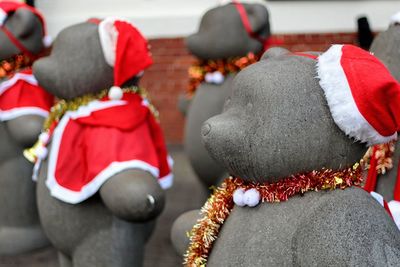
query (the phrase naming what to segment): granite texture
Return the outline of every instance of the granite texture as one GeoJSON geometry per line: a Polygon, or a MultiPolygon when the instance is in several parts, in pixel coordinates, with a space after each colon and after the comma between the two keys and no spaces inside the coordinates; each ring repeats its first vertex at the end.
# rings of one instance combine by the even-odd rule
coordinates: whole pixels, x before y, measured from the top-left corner
{"type": "MultiPolygon", "coordinates": [[[[37,211],[35,183],[31,180],[33,165],[24,158],[22,153],[25,148],[32,146],[41,130],[44,118],[34,115],[25,115],[6,121],[0,121],[0,234],[0,255],[14,255],[29,252],[33,250],[47,246],[48,242],[41,228],[37,211]]],[[[5,22],[5,27],[32,53],[37,54],[43,50],[42,37],[42,27],[38,18],[31,12],[25,9],[19,9],[11,15],[5,22]]],[[[2,30],[0,32],[0,60],[7,59],[21,52],[9,39],[2,30]]],[[[4,81],[0,79],[0,83],[4,81]]]]}
{"type": "MultiPolygon", "coordinates": [[[[225,99],[231,94],[232,82],[235,74],[230,74],[222,84],[212,84],[204,82],[199,86],[190,102],[181,99],[179,102],[179,108],[187,116],[187,121],[185,127],[184,140],[185,150],[190,160],[192,167],[199,178],[207,188],[212,185],[218,184],[221,179],[227,176],[226,172],[222,166],[217,163],[210,157],[201,140],[201,126],[209,118],[222,112],[225,99]]],[[[190,52],[200,59],[207,59],[213,60],[244,56],[251,51],[256,54],[262,52],[263,46],[259,41],[249,36],[246,31],[237,9],[233,4],[229,4],[210,9],[202,17],[198,32],[188,37],[186,41],[187,46],[190,52]]],[[[270,35],[269,15],[265,6],[258,4],[243,4],[248,16],[253,31],[265,38],[270,35]]]]}
{"type": "MultiPolygon", "coordinates": [[[[254,64],[243,70],[235,78],[231,97],[226,101],[224,112],[210,119],[203,125],[202,132],[204,142],[211,155],[234,175],[250,181],[267,182],[274,182],[291,174],[326,168],[338,169],[351,166],[361,158],[366,151],[366,146],[349,138],[337,127],[332,118],[321,88],[316,77],[316,61],[310,58],[296,55],[282,49],[269,49],[259,63],[254,64]]],[[[279,203],[262,203],[254,208],[235,206],[222,228],[210,254],[207,266],[396,266],[400,264],[400,233],[393,221],[383,208],[367,193],[357,186],[343,190],[311,192],[292,197],[288,201],[279,203]]],[[[181,233],[174,241],[184,242],[187,238],[181,233]]]]}
{"type": "MultiPolygon", "coordinates": [[[[60,267],[91,267],[112,266],[116,267],[135,266],[142,266],[145,244],[151,235],[155,226],[155,219],[163,210],[165,203],[165,193],[161,188],[156,179],[147,172],[141,170],[131,169],[120,172],[110,178],[101,186],[99,193],[81,203],[73,205],[61,201],[51,196],[46,184],[48,162],[45,160],[40,169],[37,188],[38,192],[37,197],[40,218],[45,232],[53,245],[58,250],[60,267]],[[154,198],[154,205],[148,199],[148,194],[154,198]]],[[[52,52],[49,57],[38,60],[34,65],[34,72],[40,84],[47,90],[59,97],[69,99],[89,93],[94,93],[110,87],[113,83],[113,69],[106,64],[100,45],[97,25],[89,23],[82,23],[67,28],[61,32],[55,41],[52,52]]],[[[133,79],[127,84],[135,84],[139,79],[133,79]]],[[[51,151],[51,140],[48,150],[51,151]]]]}

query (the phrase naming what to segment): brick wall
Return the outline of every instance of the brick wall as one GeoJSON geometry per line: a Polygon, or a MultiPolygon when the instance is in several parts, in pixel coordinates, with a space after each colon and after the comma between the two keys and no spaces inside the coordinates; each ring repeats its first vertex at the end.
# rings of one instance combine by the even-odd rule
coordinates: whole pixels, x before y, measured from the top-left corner
{"type": "MultiPolygon", "coordinates": [[[[178,96],[185,91],[187,84],[187,69],[195,60],[185,47],[183,38],[175,38],[173,39],[156,39],[150,40],[151,49],[153,56],[154,64],[146,71],[141,83],[143,87],[147,88],[150,94],[152,101],[160,112],[160,119],[167,143],[172,144],[178,144],[182,143],[183,136],[184,118],[177,108],[177,104],[178,96]]],[[[330,33],[328,34],[317,34],[275,35],[275,37],[283,41],[282,46],[294,52],[301,51],[324,51],[333,43],[346,43],[357,44],[357,35],[354,33],[330,33]]]]}

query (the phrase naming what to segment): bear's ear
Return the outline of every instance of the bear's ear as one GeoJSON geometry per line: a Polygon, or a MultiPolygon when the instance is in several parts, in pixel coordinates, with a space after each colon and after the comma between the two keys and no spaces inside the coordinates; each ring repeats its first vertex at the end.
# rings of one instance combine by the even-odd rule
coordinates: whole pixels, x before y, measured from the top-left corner
{"type": "Polygon", "coordinates": [[[42,25],[38,17],[33,13],[29,10],[24,8],[18,8],[14,13],[9,16],[5,22],[5,26],[10,30],[17,39],[21,40],[28,39],[29,37],[38,33],[43,34],[43,30],[42,25]]]}
{"type": "Polygon", "coordinates": [[[270,33],[269,15],[267,10],[266,7],[260,4],[253,4],[247,5],[245,4],[244,6],[249,19],[250,24],[252,29],[254,33],[258,33],[261,37],[267,37],[270,33]]]}
{"type": "Polygon", "coordinates": [[[277,57],[291,53],[290,52],[290,51],[284,48],[278,47],[275,47],[268,49],[263,55],[260,60],[266,60],[272,58],[277,57]]]}

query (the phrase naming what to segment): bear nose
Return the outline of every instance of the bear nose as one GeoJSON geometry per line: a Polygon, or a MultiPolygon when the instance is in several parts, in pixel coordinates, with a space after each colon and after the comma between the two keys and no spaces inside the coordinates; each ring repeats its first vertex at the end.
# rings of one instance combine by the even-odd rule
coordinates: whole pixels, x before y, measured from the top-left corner
{"type": "Polygon", "coordinates": [[[204,137],[208,135],[209,134],[211,130],[211,126],[210,124],[206,122],[207,123],[204,123],[201,129],[201,133],[203,137],[204,135],[204,137]]]}

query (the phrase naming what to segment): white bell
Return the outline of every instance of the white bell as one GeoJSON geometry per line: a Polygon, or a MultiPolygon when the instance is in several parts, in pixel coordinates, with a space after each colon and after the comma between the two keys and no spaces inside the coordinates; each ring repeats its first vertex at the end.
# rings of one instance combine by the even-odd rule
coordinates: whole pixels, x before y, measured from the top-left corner
{"type": "Polygon", "coordinates": [[[238,188],[240,189],[236,189],[233,194],[233,200],[236,205],[242,207],[246,205],[244,201],[244,196],[245,190],[242,188],[238,188]]]}
{"type": "Polygon", "coordinates": [[[260,194],[258,190],[253,188],[248,190],[244,193],[243,200],[244,198],[244,203],[250,207],[254,207],[258,205],[260,201],[260,194]]]}
{"type": "Polygon", "coordinates": [[[47,144],[47,143],[49,140],[49,134],[45,132],[42,132],[39,136],[38,138],[41,143],[46,144],[47,144]]]}
{"type": "Polygon", "coordinates": [[[216,71],[212,74],[213,76],[213,83],[218,84],[222,84],[224,81],[224,77],[222,73],[218,71],[216,71]]]}
{"type": "Polygon", "coordinates": [[[44,146],[38,146],[35,151],[36,156],[40,159],[42,160],[46,158],[48,153],[48,151],[46,147],[44,146]]]}

